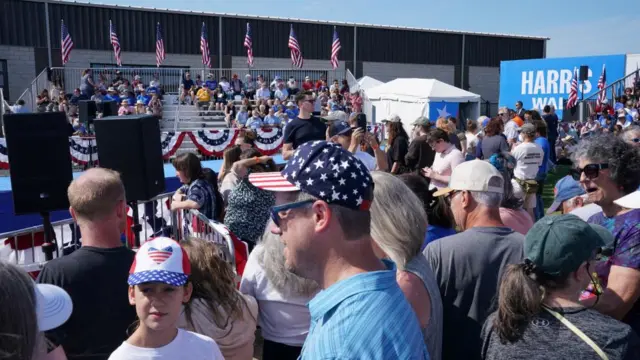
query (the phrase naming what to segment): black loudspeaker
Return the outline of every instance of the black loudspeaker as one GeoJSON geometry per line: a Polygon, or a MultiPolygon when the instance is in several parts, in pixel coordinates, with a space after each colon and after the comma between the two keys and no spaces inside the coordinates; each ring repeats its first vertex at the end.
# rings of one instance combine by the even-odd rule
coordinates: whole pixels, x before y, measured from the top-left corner
{"type": "Polygon", "coordinates": [[[164,173],[160,135],[159,121],[156,117],[149,115],[132,115],[128,116],[115,116],[96,119],[94,123],[98,152],[98,159],[101,167],[107,168],[120,172],[125,188],[127,200],[131,201],[148,200],[164,191],[165,187],[164,173]]]}
{"type": "Polygon", "coordinates": [[[585,65],[581,65],[583,66],[580,66],[579,75],[579,80],[582,81],[587,81],[588,79],[588,73],[589,67],[585,65]]]}
{"type": "Polygon", "coordinates": [[[91,100],[80,100],[78,103],[78,107],[79,119],[80,123],[87,124],[92,123],[96,116],[97,108],[96,102],[91,100]]]}
{"type": "Polygon", "coordinates": [[[118,114],[118,104],[114,101],[103,101],[102,103],[101,101],[102,113],[103,117],[113,116],[117,116],[118,114]]]}
{"type": "Polygon", "coordinates": [[[72,180],[72,170],[71,157],[69,149],[69,126],[66,116],[63,112],[48,112],[46,113],[30,113],[8,114],[4,116],[4,122],[8,152],[14,209],[15,215],[45,212],[69,208],[67,189],[72,180]]]}

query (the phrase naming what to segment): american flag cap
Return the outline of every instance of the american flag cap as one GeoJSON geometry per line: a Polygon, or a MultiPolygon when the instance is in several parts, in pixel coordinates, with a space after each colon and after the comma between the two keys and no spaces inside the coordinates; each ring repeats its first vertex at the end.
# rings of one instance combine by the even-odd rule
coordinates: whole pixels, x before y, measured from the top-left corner
{"type": "Polygon", "coordinates": [[[258,173],[250,174],[249,181],[255,186],[264,190],[280,192],[302,191],[330,204],[334,204],[356,210],[366,211],[370,208],[373,197],[373,180],[366,166],[351,153],[344,149],[340,145],[324,141],[315,141],[305,143],[298,148],[281,173],[258,173]]]}
{"type": "Polygon", "coordinates": [[[185,250],[175,241],[169,238],[163,237],[158,237],[145,242],[139,249],[130,270],[130,274],[128,280],[128,285],[133,286],[145,283],[162,283],[174,286],[182,286],[186,284],[191,271],[190,262],[185,250]]]}

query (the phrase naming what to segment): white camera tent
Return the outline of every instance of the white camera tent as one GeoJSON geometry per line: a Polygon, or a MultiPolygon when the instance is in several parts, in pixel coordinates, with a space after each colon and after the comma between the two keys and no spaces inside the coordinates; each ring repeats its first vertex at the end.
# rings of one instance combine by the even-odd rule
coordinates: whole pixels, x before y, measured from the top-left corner
{"type": "Polygon", "coordinates": [[[360,90],[365,91],[383,84],[383,82],[369,76],[365,76],[357,80],[358,88],[360,90]]]}
{"type": "MultiPolygon", "coordinates": [[[[480,115],[480,108],[481,96],[434,79],[406,78],[398,78],[365,91],[366,97],[364,108],[368,118],[377,123],[396,113],[402,120],[405,128],[409,133],[412,127],[411,123],[420,116],[430,117],[430,102],[438,102],[455,103],[459,104],[459,117],[463,119],[477,119],[480,115]]],[[[429,119],[434,121],[437,119],[429,119]]]]}

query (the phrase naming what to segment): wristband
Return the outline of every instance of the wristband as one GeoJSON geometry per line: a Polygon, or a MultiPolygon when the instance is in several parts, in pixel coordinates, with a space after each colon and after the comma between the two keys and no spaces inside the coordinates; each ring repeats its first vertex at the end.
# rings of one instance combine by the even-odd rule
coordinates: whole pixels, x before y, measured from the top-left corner
{"type": "Polygon", "coordinates": [[[256,164],[259,164],[260,162],[260,157],[256,156],[255,158],[254,156],[254,160],[256,161],[256,164]]]}
{"type": "Polygon", "coordinates": [[[373,143],[371,146],[373,150],[377,150],[379,149],[379,145],[375,144],[377,145],[373,145],[373,143]]]}

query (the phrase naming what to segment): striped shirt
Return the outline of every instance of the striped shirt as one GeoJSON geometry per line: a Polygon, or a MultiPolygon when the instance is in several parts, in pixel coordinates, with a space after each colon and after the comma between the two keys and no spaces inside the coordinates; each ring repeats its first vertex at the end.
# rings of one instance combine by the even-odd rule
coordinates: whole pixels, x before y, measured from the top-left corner
{"type": "Polygon", "coordinates": [[[309,303],[311,318],[310,330],[302,351],[301,360],[328,359],[352,359],[380,360],[387,359],[430,359],[427,351],[416,315],[397,284],[395,266],[392,262],[384,261],[389,271],[377,271],[358,274],[335,284],[315,296],[309,303]]]}

